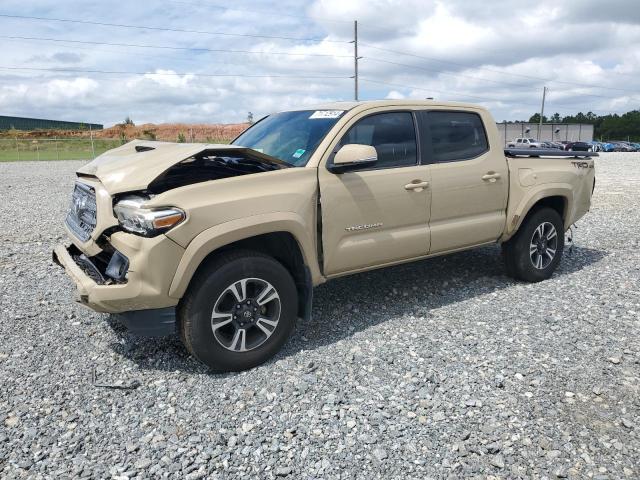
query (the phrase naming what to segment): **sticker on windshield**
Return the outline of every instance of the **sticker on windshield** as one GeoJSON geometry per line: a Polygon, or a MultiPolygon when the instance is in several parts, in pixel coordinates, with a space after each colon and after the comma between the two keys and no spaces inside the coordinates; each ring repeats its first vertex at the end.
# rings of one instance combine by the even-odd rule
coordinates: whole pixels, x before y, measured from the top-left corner
{"type": "Polygon", "coordinates": [[[344,110],[320,110],[314,112],[308,119],[335,119],[340,117],[344,112],[344,110]]]}
{"type": "Polygon", "coordinates": [[[302,157],[306,151],[305,149],[299,149],[294,152],[293,157],[297,159],[298,158],[302,157]]]}

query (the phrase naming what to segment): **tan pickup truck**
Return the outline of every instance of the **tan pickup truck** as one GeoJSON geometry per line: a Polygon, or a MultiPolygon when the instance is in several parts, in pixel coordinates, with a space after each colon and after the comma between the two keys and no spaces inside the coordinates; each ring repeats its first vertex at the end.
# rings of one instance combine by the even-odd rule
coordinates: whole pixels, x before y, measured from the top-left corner
{"type": "Polygon", "coordinates": [[[228,145],[188,144],[135,141],[110,151],[79,169],[70,209],[65,222],[71,245],[55,247],[54,260],[65,268],[77,286],[77,300],[95,310],[120,314],[128,329],[146,335],[180,334],[189,352],[214,370],[239,370],[256,366],[273,356],[285,342],[299,317],[310,317],[313,287],[336,277],[491,244],[501,243],[507,274],[532,283],[549,278],[562,258],[565,231],[589,210],[595,180],[593,154],[544,150],[505,150],[492,117],[485,109],[467,104],[396,100],[332,104],[272,114],[257,122],[228,145]]]}

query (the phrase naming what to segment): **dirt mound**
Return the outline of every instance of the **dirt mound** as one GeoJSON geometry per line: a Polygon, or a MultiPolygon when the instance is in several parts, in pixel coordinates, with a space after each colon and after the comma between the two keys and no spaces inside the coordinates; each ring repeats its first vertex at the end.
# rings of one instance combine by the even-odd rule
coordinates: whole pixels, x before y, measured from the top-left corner
{"type": "Polygon", "coordinates": [[[117,125],[94,133],[96,138],[119,138],[124,134],[128,139],[135,138],[141,138],[171,141],[177,141],[182,134],[185,141],[200,141],[231,140],[248,127],[249,124],[144,124],[142,125],[117,125]]]}
{"type": "MultiPolygon", "coordinates": [[[[150,124],[128,125],[120,124],[101,130],[92,131],[93,137],[97,139],[123,139],[130,140],[135,138],[154,140],[196,142],[228,142],[245,130],[249,125],[245,123],[239,124],[150,124]]],[[[91,135],[87,129],[79,130],[63,130],[50,129],[46,130],[0,132],[0,137],[29,139],[34,138],[87,138],[91,135]]]]}

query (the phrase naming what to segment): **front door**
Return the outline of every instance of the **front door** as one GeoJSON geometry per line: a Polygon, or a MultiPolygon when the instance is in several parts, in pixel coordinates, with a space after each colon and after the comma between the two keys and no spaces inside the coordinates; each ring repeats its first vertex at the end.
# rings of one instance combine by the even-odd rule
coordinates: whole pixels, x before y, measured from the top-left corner
{"type": "Polygon", "coordinates": [[[490,147],[483,121],[493,121],[473,111],[419,111],[418,115],[423,156],[423,163],[431,163],[431,216],[430,220],[431,246],[430,254],[467,247],[498,240],[504,229],[508,196],[508,169],[502,148],[495,145],[490,147]]]}
{"type": "Polygon", "coordinates": [[[334,175],[322,164],[319,168],[320,199],[322,214],[322,240],[324,275],[330,276],[375,266],[379,266],[427,254],[429,250],[430,175],[428,166],[420,165],[418,151],[414,114],[409,111],[390,111],[371,114],[355,119],[333,151],[346,144],[361,144],[375,146],[379,160],[374,167],[334,175]]]}

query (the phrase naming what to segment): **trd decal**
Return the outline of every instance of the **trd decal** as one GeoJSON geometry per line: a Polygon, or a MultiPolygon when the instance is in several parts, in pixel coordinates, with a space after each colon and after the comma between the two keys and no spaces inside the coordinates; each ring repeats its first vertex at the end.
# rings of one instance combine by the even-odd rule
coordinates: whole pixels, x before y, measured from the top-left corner
{"type": "Polygon", "coordinates": [[[589,164],[588,162],[582,161],[573,161],[571,162],[576,168],[581,169],[594,168],[593,164],[589,164]]]}

